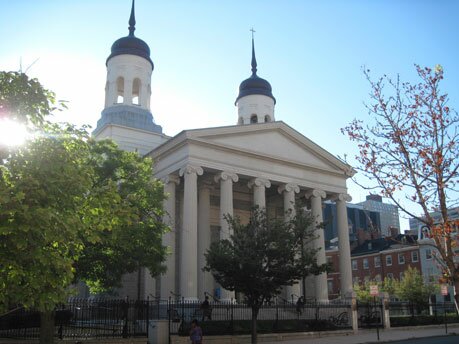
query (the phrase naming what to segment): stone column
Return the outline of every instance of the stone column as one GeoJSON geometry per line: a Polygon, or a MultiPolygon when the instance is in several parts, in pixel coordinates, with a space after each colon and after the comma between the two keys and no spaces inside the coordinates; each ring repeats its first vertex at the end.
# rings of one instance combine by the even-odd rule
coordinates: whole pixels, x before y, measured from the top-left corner
{"type": "MultiPolygon", "coordinates": [[[[285,216],[285,221],[287,222],[291,220],[295,216],[296,212],[295,205],[295,193],[299,193],[300,189],[298,185],[292,183],[288,183],[278,187],[278,192],[283,195],[284,210],[285,216]]],[[[291,286],[285,286],[286,296],[287,300],[293,299],[294,302],[301,294],[299,280],[297,283],[291,286]]]]}
{"type": "Polygon", "coordinates": [[[339,259],[339,264],[341,283],[341,293],[342,297],[346,297],[353,291],[352,284],[351,255],[350,257],[349,229],[348,226],[347,209],[346,202],[350,202],[352,199],[350,195],[346,194],[339,194],[336,198],[338,233],[338,245],[340,258],[339,259]]]}
{"type": "MultiPolygon", "coordinates": [[[[322,204],[322,200],[327,194],[321,190],[312,190],[306,193],[306,197],[311,198],[311,214],[314,219],[315,234],[316,238],[312,241],[312,247],[317,250],[317,264],[321,265],[326,263],[327,259],[325,256],[325,240],[323,228],[317,228],[323,223],[322,204]]],[[[327,274],[323,273],[317,276],[314,276],[314,298],[319,301],[324,301],[328,300],[328,295],[327,274]]]]}
{"type": "MultiPolygon", "coordinates": [[[[230,227],[228,223],[223,216],[228,215],[233,215],[233,182],[237,182],[238,178],[237,174],[228,171],[224,171],[217,174],[214,179],[216,183],[220,182],[220,240],[229,239],[232,234],[230,227]]],[[[228,290],[222,289],[220,294],[221,299],[226,301],[234,299],[234,292],[228,290]]]]}
{"type": "Polygon", "coordinates": [[[208,181],[199,184],[198,207],[198,241],[197,245],[198,249],[198,268],[197,272],[198,276],[198,298],[204,298],[204,292],[213,292],[213,280],[210,273],[202,271],[202,269],[206,264],[205,256],[204,255],[209,248],[211,240],[210,221],[210,195],[211,185],[208,181]]]}
{"type": "Polygon", "coordinates": [[[132,105],[132,101],[133,97],[132,98],[133,84],[133,80],[125,78],[124,81],[124,94],[123,103],[126,105],[132,105]]]}
{"type": "Polygon", "coordinates": [[[160,277],[160,295],[161,299],[166,299],[171,295],[170,292],[175,292],[175,279],[176,273],[175,269],[176,261],[176,246],[175,248],[176,238],[175,218],[176,214],[176,187],[180,182],[180,178],[175,175],[169,175],[164,180],[164,191],[167,197],[163,203],[165,214],[163,218],[163,222],[170,227],[170,231],[164,234],[162,240],[162,244],[170,248],[170,253],[166,259],[166,264],[167,270],[165,274],[160,277]]]}
{"type": "Polygon", "coordinates": [[[261,210],[266,208],[266,204],[265,189],[270,187],[272,183],[268,180],[264,178],[252,178],[248,183],[248,187],[253,189],[254,205],[258,206],[261,210]]]}
{"type": "Polygon", "coordinates": [[[198,300],[197,280],[198,258],[197,239],[197,205],[198,201],[197,196],[197,176],[203,174],[203,170],[200,166],[187,165],[180,170],[179,174],[184,177],[184,201],[182,223],[180,266],[180,295],[188,300],[198,300]]]}

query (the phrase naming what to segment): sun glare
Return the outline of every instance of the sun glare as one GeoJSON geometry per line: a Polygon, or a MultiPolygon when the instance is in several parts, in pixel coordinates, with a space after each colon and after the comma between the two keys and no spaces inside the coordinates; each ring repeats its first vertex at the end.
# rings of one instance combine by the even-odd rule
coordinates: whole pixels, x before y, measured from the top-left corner
{"type": "Polygon", "coordinates": [[[21,145],[26,139],[28,135],[27,129],[24,125],[14,121],[7,119],[0,119],[0,145],[13,146],[21,145]]]}

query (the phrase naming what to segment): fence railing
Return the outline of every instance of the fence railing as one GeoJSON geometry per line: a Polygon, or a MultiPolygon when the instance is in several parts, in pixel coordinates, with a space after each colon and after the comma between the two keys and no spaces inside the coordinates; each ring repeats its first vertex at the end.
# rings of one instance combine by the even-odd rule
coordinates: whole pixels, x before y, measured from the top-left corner
{"type": "MultiPolygon", "coordinates": [[[[140,300],[84,299],[72,299],[68,303],[57,308],[55,312],[55,337],[77,339],[94,338],[147,336],[150,322],[160,319],[169,321],[170,334],[179,333],[180,329],[184,330],[193,319],[208,322],[207,324],[217,324],[218,332],[234,333],[251,322],[252,310],[247,305],[230,301],[226,302],[210,302],[208,307],[203,307],[199,301],[188,301],[183,299],[171,300],[140,300]]],[[[259,310],[258,319],[267,326],[269,330],[283,330],[282,324],[286,324],[293,330],[319,330],[343,328],[347,328],[351,326],[350,302],[343,300],[335,300],[326,302],[306,301],[303,305],[285,301],[273,302],[264,304],[259,310]]],[[[0,337],[21,338],[37,338],[39,335],[40,317],[38,312],[19,308],[0,317],[0,337]]]]}
{"type": "Polygon", "coordinates": [[[421,325],[434,324],[442,324],[446,322],[452,323],[453,322],[459,322],[459,317],[457,314],[454,302],[443,302],[439,303],[419,302],[416,303],[412,302],[396,301],[398,302],[390,302],[389,307],[391,323],[391,326],[421,325]]]}

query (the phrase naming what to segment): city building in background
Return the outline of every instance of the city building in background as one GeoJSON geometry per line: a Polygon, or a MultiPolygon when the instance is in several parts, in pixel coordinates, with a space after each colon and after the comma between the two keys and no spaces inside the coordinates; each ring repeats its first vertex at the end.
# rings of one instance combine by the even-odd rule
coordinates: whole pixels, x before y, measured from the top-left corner
{"type": "Polygon", "coordinates": [[[369,194],[366,198],[366,200],[356,204],[362,206],[364,210],[378,212],[380,215],[380,229],[382,237],[391,236],[400,233],[400,224],[398,207],[392,204],[383,202],[382,197],[378,195],[369,194]]]}

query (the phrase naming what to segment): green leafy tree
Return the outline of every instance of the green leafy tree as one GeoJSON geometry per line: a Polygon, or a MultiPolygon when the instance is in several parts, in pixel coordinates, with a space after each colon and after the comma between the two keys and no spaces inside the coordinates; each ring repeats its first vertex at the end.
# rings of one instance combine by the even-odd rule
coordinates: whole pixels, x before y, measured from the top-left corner
{"type": "Polygon", "coordinates": [[[90,163],[95,172],[90,196],[94,195],[96,202],[99,202],[98,197],[104,194],[107,188],[116,187],[116,202],[106,198],[107,204],[103,207],[95,207],[89,203],[90,211],[96,215],[92,221],[97,223],[99,237],[97,241],[90,240],[86,237],[82,238],[84,248],[75,264],[76,274],[76,279],[85,281],[94,293],[105,291],[120,285],[122,274],[138,271],[142,267],[147,267],[151,275],[155,276],[165,271],[165,267],[161,264],[164,260],[166,255],[166,247],[162,246],[162,236],[167,229],[161,219],[163,215],[162,203],[164,199],[163,185],[160,181],[152,178],[153,172],[151,159],[140,157],[137,153],[122,151],[111,141],[99,141],[92,144],[90,163]],[[98,223],[101,216],[105,219],[109,218],[111,223],[98,223]],[[113,211],[114,203],[117,209],[113,211]]]}
{"type": "Polygon", "coordinates": [[[369,70],[363,71],[371,87],[370,100],[366,107],[369,115],[366,120],[355,120],[341,130],[358,145],[359,153],[355,158],[358,171],[368,178],[368,183],[364,188],[380,191],[383,196],[390,198],[399,209],[409,216],[417,219],[429,229],[432,244],[438,251],[437,257],[442,267],[445,278],[454,286],[456,307],[459,311],[459,269],[456,244],[458,220],[450,217],[449,207],[457,206],[459,174],[459,115],[448,104],[448,96],[440,90],[440,84],[444,77],[443,67],[437,65],[434,69],[415,66],[419,79],[418,83],[401,82],[398,76],[395,80],[387,76],[374,80],[370,76],[369,70]],[[438,214],[438,219],[433,216],[434,211],[438,214]]]}
{"type": "MultiPolygon", "coordinates": [[[[0,120],[8,120],[22,124],[29,131],[34,131],[39,130],[45,127],[49,124],[48,119],[53,111],[66,108],[65,102],[56,100],[56,97],[54,93],[44,88],[37,79],[30,79],[26,74],[18,72],[8,72],[0,71],[0,120]]],[[[7,145],[0,144],[0,164],[2,164],[2,160],[7,157],[10,149],[7,145]]],[[[5,125],[4,121],[0,124],[5,125]]]]}
{"type": "Polygon", "coordinates": [[[428,304],[430,295],[436,291],[436,286],[434,285],[425,283],[423,278],[419,271],[415,268],[408,267],[404,274],[403,278],[395,283],[395,293],[398,298],[405,301],[408,301],[422,308],[424,306],[428,304]]]}
{"type": "Polygon", "coordinates": [[[39,128],[43,126],[47,121],[47,117],[55,110],[64,107],[64,102],[57,101],[54,93],[44,88],[37,79],[30,79],[26,74],[18,72],[6,72],[2,71],[0,74],[0,117],[3,118],[7,117],[12,120],[32,125],[39,128]]]}
{"type": "Polygon", "coordinates": [[[298,208],[295,215],[291,221],[268,219],[265,212],[258,209],[254,209],[247,224],[242,224],[238,218],[226,217],[233,234],[229,240],[224,240],[213,243],[205,255],[207,264],[204,270],[211,272],[217,282],[225,289],[243,293],[247,303],[252,308],[252,343],[257,343],[257,317],[262,304],[280,293],[282,286],[292,285],[306,276],[312,274],[318,274],[327,270],[327,265],[318,265],[315,256],[318,250],[310,249],[308,243],[315,238],[312,227],[314,222],[311,216],[305,213],[303,209],[298,208]]]}
{"type": "MultiPolygon", "coordinates": [[[[69,285],[77,278],[83,279],[100,290],[118,285],[122,274],[146,266],[154,274],[161,272],[166,250],[161,244],[161,236],[165,229],[161,221],[163,193],[162,185],[152,178],[152,160],[140,158],[137,154],[120,151],[115,144],[107,141],[99,142],[92,140],[84,129],[77,129],[70,125],[53,125],[46,121],[55,102],[54,96],[33,81],[27,82],[23,75],[12,73],[13,85],[20,78],[19,86],[2,88],[0,110],[8,109],[8,116],[33,123],[38,135],[22,146],[10,149],[2,157],[0,165],[0,313],[18,305],[40,311],[42,323],[40,334],[40,343],[52,343],[54,334],[53,313],[56,305],[65,301],[70,293],[69,285]],[[30,94],[34,90],[44,97],[36,96],[36,106],[30,104],[22,110],[19,98],[30,94]],[[31,88],[21,92],[17,87],[31,88]],[[20,113],[11,115],[15,108],[20,113]],[[2,99],[16,99],[7,102],[2,99]]],[[[26,104],[31,99],[23,99],[26,104]]]]}
{"type": "Polygon", "coordinates": [[[51,342],[54,330],[52,323],[54,306],[65,300],[68,294],[68,287],[73,280],[74,272],[73,264],[82,250],[82,237],[86,236],[94,241],[97,237],[86,224],[83,210],[86,206],[85,195],[90,191],[92,171],[87,169],[86,157],[89,151],[87,144],[77,136],[61,133],[58,138],[39,138],[12,152],[6,162],[1,166],[0,195],[0,309],[5,310],[14,305],[19,305],[40,310],[42,321],[41,342],[51,342]]]}

